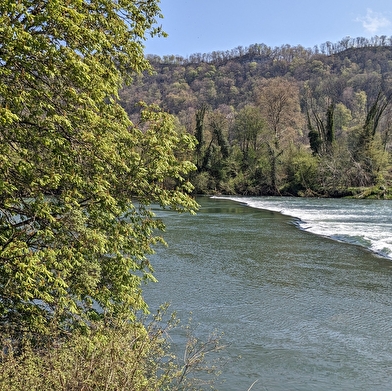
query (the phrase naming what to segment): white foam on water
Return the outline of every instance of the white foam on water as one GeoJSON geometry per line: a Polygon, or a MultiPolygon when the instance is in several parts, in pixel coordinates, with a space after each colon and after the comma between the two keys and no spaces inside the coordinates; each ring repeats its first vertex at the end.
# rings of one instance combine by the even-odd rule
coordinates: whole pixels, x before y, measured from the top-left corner
{"type": "Polygon", "coordinates": [[[366,200],[328,199],[317,199],[274,197],[225,197],[213,197],[228,199],[249,205],[249,207],[277,212],[297,219],[296,224],[299,228],[317,235],[328,237],[335,240],[362,246],[382,256],[392,259],[392,201],[366,200]]]}

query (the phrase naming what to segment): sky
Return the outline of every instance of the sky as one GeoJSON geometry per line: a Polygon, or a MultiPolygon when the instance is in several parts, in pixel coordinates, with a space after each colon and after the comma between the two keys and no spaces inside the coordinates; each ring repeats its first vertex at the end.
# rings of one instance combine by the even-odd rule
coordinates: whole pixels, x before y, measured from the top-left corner
{"type": "Polygon", "coordinates": [[[164,19],[158,19],[158,24],[162,24],[163,30],[170,35],[166,38],[149,38],[145,43],[145,54],[188,56],[195,53],[210,53],[214,51],[226,51],[240,46],[247,47],[256,43],[274,47],[288,44],[292,46],[301,45],[307,49],[329,41],[335,44],[345,37],[364,37],[368,38],[378,35],[392,36],[392,0],[386,0],[160,0],[160,6],[164,19]]]}

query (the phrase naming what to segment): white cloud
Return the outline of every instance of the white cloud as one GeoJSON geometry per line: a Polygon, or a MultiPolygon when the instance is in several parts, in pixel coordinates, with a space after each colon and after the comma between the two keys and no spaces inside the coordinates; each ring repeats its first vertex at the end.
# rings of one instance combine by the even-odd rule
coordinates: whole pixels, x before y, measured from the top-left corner
{"type": "Polygon", "coordinates": [[[373,34],[377,33],[381,28],[390,26],[391,25],[391,21],[381,14],[382,13],[375,12],[371,9],[367,9],[367,13],[366,16],[360,17],[357,18],[356,21],[361,22],[363,27],[370,33],[373,34]]]}

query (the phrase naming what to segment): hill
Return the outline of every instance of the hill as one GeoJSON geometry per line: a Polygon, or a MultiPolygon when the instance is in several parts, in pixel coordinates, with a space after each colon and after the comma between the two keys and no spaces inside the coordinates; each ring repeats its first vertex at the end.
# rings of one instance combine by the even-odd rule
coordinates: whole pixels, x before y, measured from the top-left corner
{"type": "Polygon", "coordinates": [[[193,158],[198,170],[193,179],[197,192],[219,192],[247,194],[339,195],[356,194],[361,186],[384,190],[390,186],[391,128],[391,109],[392,48],[391,40],[384,37],[375,37],[369,40],[363,38],[345,39],[336,44],[328,43],[309,49],[299,46],[292,47],[288,45],[272,48],[262,44],[255,44],[245,48],[240,47],[230,51],[205,54],[195,54],[187,58],[175,56],[148,56],[155,73],[135,77],[134,84],[121,92],[122,103],[131,117],[138,112],[137,102],[142,101],[158,105],[178,118],[178,128],[196,136],[199,143],[193,158]]]}

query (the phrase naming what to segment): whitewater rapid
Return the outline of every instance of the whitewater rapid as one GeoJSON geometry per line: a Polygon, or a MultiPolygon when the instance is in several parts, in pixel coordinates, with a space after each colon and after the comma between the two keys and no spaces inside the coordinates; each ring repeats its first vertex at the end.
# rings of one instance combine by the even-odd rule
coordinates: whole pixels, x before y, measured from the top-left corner
{"type": "Polygon", "coordinates": [[[362,246],[381,256],[392,259],[392,201],[386,200],[331,199],[275,197],[246,197],[221,196],[213,198],[221,198],[228,199],[245,204],[250,207],[277,212],[295,218],[294,222],[300,229],[335,240],[362,246]]]}

